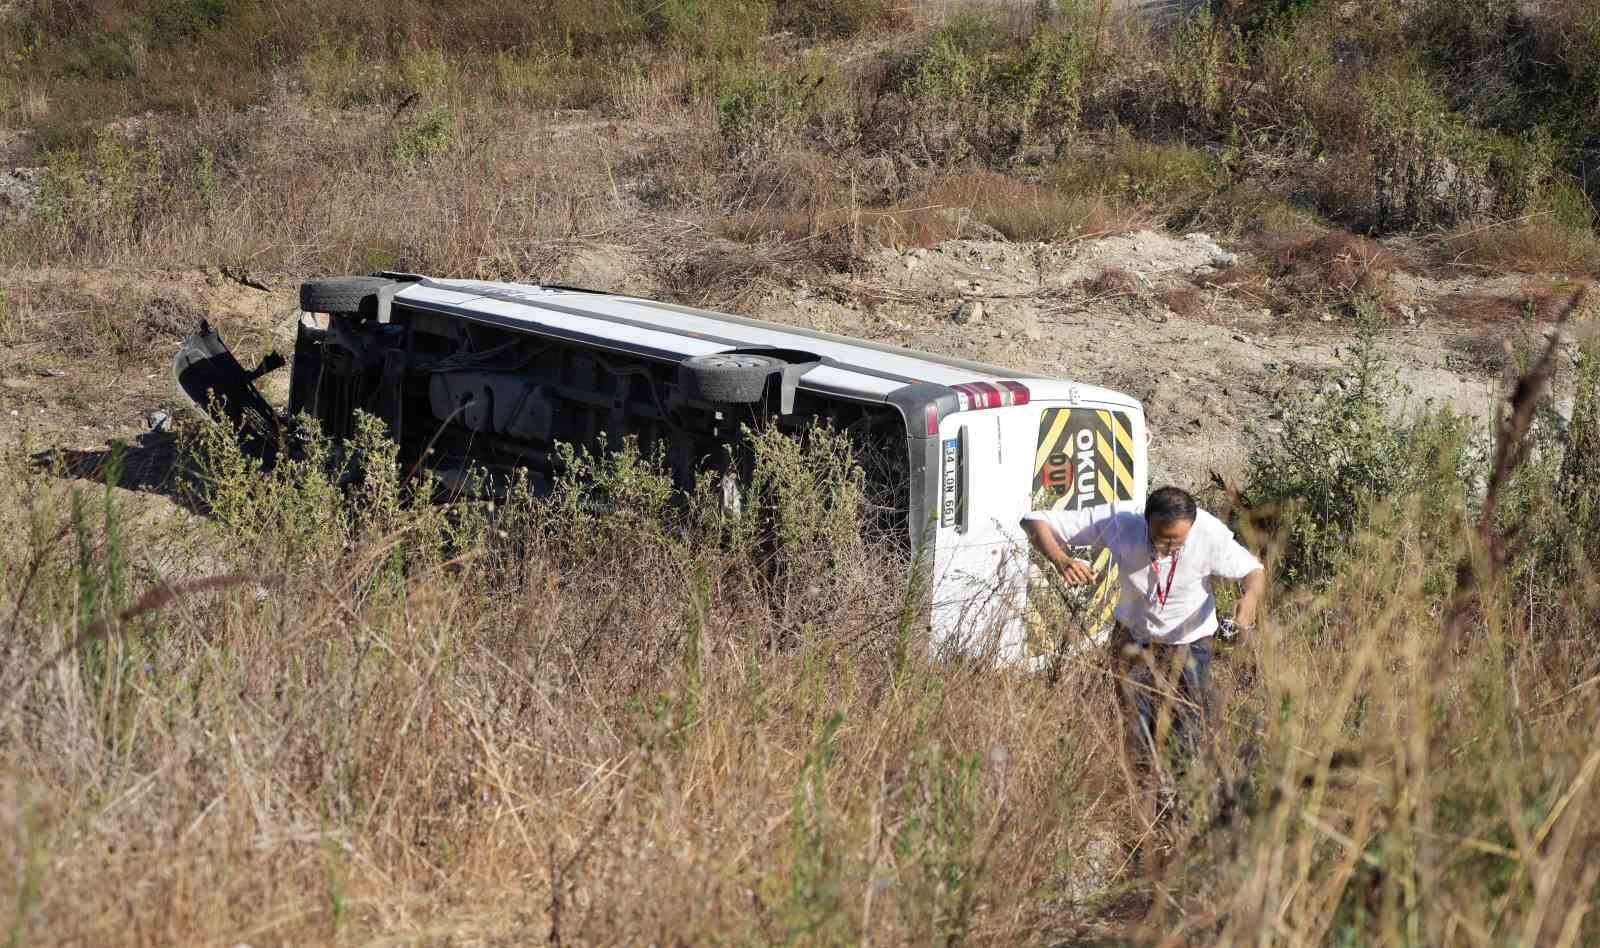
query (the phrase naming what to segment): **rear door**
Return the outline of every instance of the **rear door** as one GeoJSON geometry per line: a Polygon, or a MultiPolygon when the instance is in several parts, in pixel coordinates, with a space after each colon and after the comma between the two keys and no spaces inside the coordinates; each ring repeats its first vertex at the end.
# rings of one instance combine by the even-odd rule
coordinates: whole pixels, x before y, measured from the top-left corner
{"type": "Polygon", "coordinates": [[[932,625],[935,648],[993,657],[1008,662],[1021,659],[1025,643],[1022,613],[1027,587],[1029,557],[1019,521],[1029,508],[1029,492],[1021,485],[1031,467],[1037,411],[1028,405],[957,412],[942,419],[940,426],[940,498],[933,568],[932,625]]]}
{"type": "MultiPolygon", "coordinates": [[[[1030,490],[1033,510],[1078,510],[1115,501],[1143,502],[1146,475],[1143,413],[1123,406],[1100,406],[1038,401],[1030,490]]],[[[1029,585],[1026,634],[1031,656],[1051,655],[1076,643],[1099,640],[1110,627],[1118,593],[1118,572],[1108,552],[1083,550],[1077,552],[1093,562],[1099,579],[1091,589],[1068,589],[1043,559],[1035,555],[1029,585]]]]}

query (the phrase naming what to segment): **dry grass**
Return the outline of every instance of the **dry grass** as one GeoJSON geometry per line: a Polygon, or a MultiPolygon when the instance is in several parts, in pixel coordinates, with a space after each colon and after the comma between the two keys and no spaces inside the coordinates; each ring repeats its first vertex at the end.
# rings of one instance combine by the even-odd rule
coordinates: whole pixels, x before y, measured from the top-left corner
{"type": "Polygon", "coordinates": [[[1031,184],[995,172],[976,169],[937,176],[905,197],[894,197],[902,186],[893,169],[876,162],[852,165],[828,162],[815,153],[791,154],[760,170],[755,180],[766,183],[748,190],[760,200],[740,197],[739,204],[760,203],[758,209],[729,219],[718,228],[723,235],[747,241],[774,237],[826,246],[842,241],[855,250],[873,247],[932,247],[945,240],[998,236],[1012,241],[1058,241],[1110,235],[1139,227],[1149,219],[1111,200],[1070,195],[1047,186],[1031,184]]]}
{"type": "Polygon", "coordinates": [[[634,147],[591,122],[529,117],[514,125],[478,120],[442,106],[390,120],[387,115],[345,113],[332,120],[302,103],[287,102],[257,125],[221,115],[195,124],[172,145],[108,139],[87,166],[65,163],[52,168],[45,191],[53,210],[14,229],[0,248],[10,262],[98,265],[230,265],[261,273],[359,272],[380,269],[414,269],[462,275],[525,275],[541,243],[601,236],[636,218],[637,206],[621,189],[613,172],[634,147]],[[123,176],[117,192],[98,187],[110,167],[123,176]],[[197,164],[195,154],[216,156],[197,164]]]}
{"type": "Polygon", "coordinates": [[[1347,298],[1358,295],[1381,295],[1396,266],[1396,259],[1375,242],[1346,232],[1336,231],[1318,235],[1304,234],[1264,234],[1258,240],[1269,255],[1270,265],[1275,275],[1286,281],[1293,291],[1311,297],[1347,298]]]}
{"type": "Polygon", "coordinates": [[[1245,242],[1250,252],[1245,260],[1231,267],[1195,279],[1201,287],[1215,288],[1246,302],[1282,312],[1300,309],[1344,308],[1362,296],[1387,302],[1390,294],[1390,278],[1400,263],[1397,258],[1372,240],[1342,231],[1320,231],[1303,224],[1285,229],[1260,230],[1245,242]]]}
{"type": "Polygon", "coordinates": [[[1252,260],[1218,270],[1214,273],[1197,276],[1193,279],[1201,289],[1213,289],[1249,304],[1282,312],[1293,308],[1295,302],[1282,294],[1274,287],[1271,275],[1260,265],[1252,260]]]}
{"type": "Polygon", "coordinates": [[[72,504],[58,484],[26,476],[13,456],[6,517],[43,517],[40,533],[11,533],[7,593],[8,735],[0,810],[15,831],[5,837],[21,930],[67,941],[362,940],[383,935],[615,943],[659,939],[841,942],[864,932],[896,942],[954,937],[1007,944],[1056,921],[1031,894],[1066,884],[1060,858],[1081,820],[1117,819],[1115,747],[1101,738],[1059,744],[1061,733],[1109,734],[1105,704],[1081,701],[1099,676],[1091,666],[1068,674],[1082,688],[904,656],[894,564],[857,538],[788,557],[804,596],[773,598],[771,567],[715,540],[673,541],[645,502],[596,520],[563,505],[499,516],[504,543],[487,539],[451,552],[450,530],[474,530],[471,506],[449,517],[394,508],[390,490],[369,480],[352,533],[329,525],[325,482],[287,481],[264,522],[259,483],[241,467],[210,491],[218,531],[195,523],[140,529],[99,505],[78,541],[56,531],[72,504]],[[89,623],[175,576],[174,562],[250,571],[250,584],[175,595],[164,609],[134,607],[111,625],[89,623]],[[45,658],[87,628],[87,640],[53,663],[45,658]],[[656,538],[639,549],[614,544],[642,529],[656,538]]]}
{"type": "Polygon", "coordinates": [[[1206,314],[1208,306],[1207,296],[1202,290],[1192,287],[1171,287],[1158,292],[1155,298],[1175,314],[1184,319],[1198,319],[1206,314]]]}
{"type": "Polygon", "coordinates": [[[1463,227],[1445,238],[1449,259],[1452,264],[1498,272],[1561,273],[1591,277],[1600,272],[1600,243],[1591,232],[1580,231],[1549,221],[1535,220],[1515,224],[1463,227]]]}
{"type": "MultiPolygon", "coordinates": [[[[8,442],[0,459],[0,864],[0,899],[14,906],[14,940],[86,944],[382,941],[860,943],[1146,941],[1533,944],[1600,938],[1592,906],[1600,871],[1594,570],[1519,582],[1484,564],[1492,544],[1467,521],[1480,496],[1384,498],[1328,589],[1278,590],[1259,634],[1220,656],[1217,735],[1180,787],[1180,809],[1158,824],[1151,787],[1125,756],[1106,666],[1092,653],[1066,661],[1057,679],[927,656],[905,618],[905,565],[853,507],[778,565],[716,528],[715,507],[664,504],[647,490],[601,513],[583,504],[408,509],[373,444],[359,483],[214,467],[207,501],[151,518],[124,516],[129,495],[61,479],[33,455],[61,445],[8,442]]],[[[1127,230],[1206,203],[1208,189],[1238,187],[1202,147],[1138,142],[1032,183],[994,168],[910,169],[868,149],[800,141],[754,169],[729,165],[711,120],[719,75],[709,26],[620,73],[600,54],[646,43],[605,4],[506,6],[474,2],[382,35],[401,51],[307,44],[338,10],[271,4],[299,39],[265,68],[175,45],[125,77],[25,83],[6,107],[46,143],[89,147],[54,156],[45,213],[0,235],[0,262],[115,267],[227,265],[265,275],[393,269],[537,280],[579,243],[613,239],[649,256],[672,297],[724,303],[806,267],[841,270],[872,245],[919,246],[996,231],[1011,240],[1067,240],[1127,230]],[[100,135],[107,102],[150,103],[158,113],[100,135]],[[566,34],[577,56],[539,52],[535,29],[566,34]]],[[[1247,260],[1204,283],[1278,311],[1384,295],[1396,262],[1371,240],[1287,223],[1244,188],[1217,219],[1245,231],[1266,219],[1247,260]]],[[[47,322],[63,299],[8,286],[0,337],[75,358],[135,363],[193,316],[180,297],[150,295],[47,322]]],[[[1341,139],[1315,175],[1285,167],[1303,130],[1245,129],[1245,162],[1264,193],[1310,200],[1345,222],[1370,213],[1372,156],[1341,139]]],[[[1582,272],[1597,265],[1592,239],[1535,224],[1460,231],[1450,241],[1462,264],[1582,272]]],[[[1172,104],[1141,101],[1158,36],[1106,37],[1091,63],[1085,113],[1134,129],[1172,104]]],[[[1358,111],[1337,71],[1315,77],[1324,118],[1281,114],[1348,137],[1358,111]]],[[[88,32],[120,37],[140,26],[132,3],[97,6],[88,32]]],[[[899,38],[838,54],[885,78],[899,38]]],[[[174,492],[149,446],[129,449],[143,489],[174,492]]],[[[1579,531],[1533,515],[1551,509],[1540,485],[1525,511],[1542,544],[1579,531]]],[[[1525,300],[1455,299],[1471,319],[1511,319],[1525,300]]],[[[1159,297],[1179,315],[1202,312],[1206,291],[1173,288],[1159,297]]],[[[1090,292],[1137,293],[1131,276],[1105,273],[1090,292]]],[[[348,7],[352,23],[388,23],[388,12],[348,7]]],[[[1357,35],[1352,64],[1387,54],[1357,35]]],[[[251,48],[219,33],[204,48],[251,48]]],[[[1529,287],[1535,309],[1559,294],[1529,287]]]]}
{"type": "Polygon", "coordinates": [[[1531,278],[1525,280],[1517,293],[1472,292],[1452,294],[1438,301],[1434,308],[1441,317],[1459,322],[1487,324],[1529,322],[1541,323],[1555,320],[1578,285],[1531,278]]]}
{"type": "Polygon", "coordinates": [[[1140,281],[1131,273],[1119,267],[1107,267],[1091,277],[1078,281],[1074,287],[1096,297],[1124,297],[1137,295],[1141,288],[1140,281]]]}
{"type": "Polygon", "coordinates": [[[939,178],[905,202],[913,206],[930,205],[970,209],[974,218],[1014,241],[1057,241],[1115,234],[1138,228],[1150,219],[1116,200],[1096,194],[1079,194],[1040,184],[1030,184],[996,172],[972,171],[939,178]]]}
{"type": "Polygon", "coordinates": [[[1325,596],[1279,595],[1260,633],[1220,656],[1217,735],[1184,779],[1178,812],[1156,824],[1147,785],[1124,756],[1104,664],[1091,652],[1066,663],[1057,679],[926,657],[903,623],[900,568],[848,502],[798,494],[778,563],[751,557],[704,509],[680,521],[640,468],[609,467],[605,482],[629,499],[605,512],[572,498],[531,505],[406,509],[373,441],[349,500],[312,467],[266,479],[225,456],[207,463],[209,520],[130,521],[117,514],[122,495],[68,487],[9,455],[1,509],[6,681],[0,771],[4,895],[29,941],[161,943],[434,939],[625,943],[705,940],[988,944],[1160,938],[1234,944],[1277,920],[1286,942],[1379,941],[1411,929],[1421,940],[1543,943],[1563,930],[1594,934],[1584,908],[1600,856],[1592,731],[1600,700],[1591,680],[1594,583],[1527,591],[1483,573],[1470,593],[1445,581],[1473,543],[1464,498],[1402,499],[1381,508],[1325,596]],[[242,572],[248,582],[190,582],[242,572]]]}

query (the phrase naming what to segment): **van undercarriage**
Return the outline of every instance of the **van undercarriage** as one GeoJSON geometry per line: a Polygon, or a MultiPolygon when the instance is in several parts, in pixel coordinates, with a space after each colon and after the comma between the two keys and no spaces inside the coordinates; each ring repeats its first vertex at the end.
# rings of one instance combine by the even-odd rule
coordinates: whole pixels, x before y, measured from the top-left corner
{"type": "MultiPolygon", "coordinates": [[[[818,422],[850,435],[865,470],[873,505],[882,512],[883,526],[907,536],[908,453],[905,421],[897,407],[818,394],[795,384],[807,354],[777,350],[732,354],[696,372],[686,371],[684,361],[610,350],[587,341],[552,337],[396,302],[381,322],[366,300],[331,303],[302,293],[303,310],[292,358],[288,416],[310,415],[324,435],[338,442],[353,435],[359,411],[381,418],[398,447],[402,467],[425,466],[447,487],[461,484],[475,471],[487,485],[504,484],[518,468],[538,490],[562,472],[558,444],[596,453],[634,444],[643,456],[660,458],[678,486],[688,490],[705,471],[749,478],[745,433],[770,423],[795,434],[818,422]],[[348,311],[316,314],[312,307],[348,311]]],[[[264,422],[265,404],[249,383],[261,372],[244,372],[208,326],[179,355],[178,384],[201,406],[225,409],[237,426],[255,430],[255,445],[268,463],[289,446],[277,418],[264,422]]]]}

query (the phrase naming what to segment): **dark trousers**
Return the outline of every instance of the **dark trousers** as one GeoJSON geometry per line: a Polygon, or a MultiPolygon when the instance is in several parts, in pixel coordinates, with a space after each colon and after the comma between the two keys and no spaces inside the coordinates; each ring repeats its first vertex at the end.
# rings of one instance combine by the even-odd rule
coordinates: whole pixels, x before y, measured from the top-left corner
{"type": "Polygon", "coordinates": [[[1183,759],[1196,752],[1204,735],[1210,708],[1209,668],[1213,652],[1210,636],[1186,645],[1163,645],[1137,642],[1119,623],[1113,636],[1113,662],[1125,706],[1131,713],[1135,743],[1152,763],[1160,764],[1159,745],[1168,733],[1178,739],[1183,759]]]}

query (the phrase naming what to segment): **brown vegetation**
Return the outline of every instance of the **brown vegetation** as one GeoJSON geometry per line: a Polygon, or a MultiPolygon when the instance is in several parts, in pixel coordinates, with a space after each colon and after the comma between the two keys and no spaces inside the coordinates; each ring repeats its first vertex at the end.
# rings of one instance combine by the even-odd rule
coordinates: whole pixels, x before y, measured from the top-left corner
{"type": "Polygon", "coordinates": [[[1080,281],[1075,287],[1093,296],[1105,297],[1114,296],[1132,296],[1140,291],[1140,283],[1134,275],[1120,268],[1111,267],[1103,270],[1092,277],[1080,281]]]}
{"type": "Polygon", "coordinates": [[[1444,297],[1434,304],[1435,311],[1444,318],[1467,323],[1517,323],[1540,324],[1553,320],[1577,287],[1569,283],[1553,283],[1547,280],[1526,279],[1516,293],[1475,292],[1459,293],[1444,297]]]}
{"type": "MultiPolygon", "coordinates": [[[[1549,399],[1530,422],[1524,465],[1487,508],[1460,426],[1437,417],[1397,433],[1374,400],[1331,401],[1252,460],[1273,501],[1240,521],[1279,579],[1260,631],[1220,656],[1217,732],[1166,812],[1126,755],[1105,663],[1087,651],[1038,676],[925,653],[902,547],[879,535],[845,454],[776,439],[761,529],[729,522],[713,496],[674,494],[636,454],[593,463],[549,498],[422,505],[376,431],[266,474],[208,430],[163,433],[108,451],[52,453],[22,418],[0,446],[0,849],[13,941],[184,943],[383,941],[861,943],[1142,941],[1535,944],[1596,938],[1600,792],[1596,785],[1597,369],[1593,352],[1563,384],[1580,397],[1562,425],[1549,399]],[[179,509],[143,517],[143,497],[80,476],[174,497],[179,509]]],[[[1595,4],[1565,0],[1516,16],[1509,3],[1237,4],[1166,31],[1125,30],[1089,1],[951,12],[862,0],[312,3],[301,0],[29,0],[0,10],[0,120],[8,162],[44,168],[37,212],[0,230],[0,266],[248,273],[271,282],[388,268],[534,281],[565,273],[591,241],[622,243],[669,297],[738,308],[781,281],[852,271],[866,251],[977,235],[1066,242],[1165,221],[1239,240],[1240,263],[1154,295],[1181,317],[1202,319],[1213,292],[1268,308],[1378,315],[1401,264],[1378,240],[1391,232],[1443,232],[1451,267],[1592,275],[1600,263],[1589,196],[1573,183],[1600,108],[1595,4]]],[[[148,368],[140,404],[157,404],[165,353],[195,314],[191,296],[128,282],[111,295],[57,275],[0,286],[7,391],[31,391],[59,364],[148,368]]],[[[1512,296],[1454,295],[1436,310],[1471,324],[1556,315],[1570,288],[1554,278],[1512,296]]],[[[95,410],[134,394],[86,386],[32,401],[95,410]]],[[[1138,278],[1114,268],[1076,288],[1097,297],[1139,295],[1138,278]]],[[[1510,365],[1504,343],[1486,333],[1456,347],[1482,364],[1510,365]]],[[[271,346],[266,316],[229,338],[252,356],[271,346]]]]}
{"type": "Polygon", "coordinates": [[[1170,287],[1157,293],[1156,298],[1172,312],[1182,318],[1192,320],[1203,319],[1207,309],[1207,294],[1201,290],[1193,287],[1170,287]]]}
{"type": "Polygon", "coordinates": [[[1445,248],[1451,263],[1495,272],[1600,274],[1600,243],[1592,234],[1544,221],[1534,221],[1517,224],[1499,225],[1492,224],[1461,229],[1445,238],[1445,248]]]}

